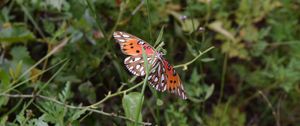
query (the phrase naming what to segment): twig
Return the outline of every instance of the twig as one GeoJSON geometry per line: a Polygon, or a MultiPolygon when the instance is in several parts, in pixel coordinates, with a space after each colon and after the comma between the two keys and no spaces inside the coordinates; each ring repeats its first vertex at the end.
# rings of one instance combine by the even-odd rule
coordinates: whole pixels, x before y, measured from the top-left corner
{"type": "Polygon", "coordinates": [[[22,74],[19,78],[20,79],[28,73],[34,68],[37,66],[49,57],[58,52],[61,48],[65,46],[69,40],[68,36],[67,38],[64,38],[61,43],[56,46],[45,56],[32,66],[22,74]]]}
{"type": "Polygon", "coordinates": [[[131,14],[132,16],[136,14],[135,13],[139,10],[140,10],[140,9],[143,5],[145,3],[144,0],[141,0],[140,4],[137,6],[131,14]]]}
{"type": "Polygon", "coordinates": [[[183,70],[186,70],[188,65],[190,65],[191,64],[204,54],[213,49],[214,47],[213,46],[207,49],[202,52],[200,51],[198,55],[193,59],[190,61],[186,63],[174,66],[174,68],[184,67],[183,68],[183,70]]]}
{"type": "MultiPolygon", "coordinates": [[[[96,113],[107,116],[120,118],[126,120],[133,122],[135,122],[133,119],[125,117],[125,116],[114,114],[116,113],[109,113],[99,110],[88,107],[76,106],[65,104],[64,103],[52,98],[45,96],[41,95],[29,94],[0,94],[0,96],[4,96],[14,98],[40,98],[44,100],[50,101],[54,103],[58,104],[71,109],[78,109],[85,110],[96,113]]],[[[136,122],[138,123],[144,125],[152,125],[151,123],[147,122],[136,122]]]]}
{"type": "Polygon", "coordinates": [[[98,105],[102,104],[102,103],[110,98],[117,96],[121,94],[123,94],[132,90],[142,85],[143,83],[142,82],[144,81],[141,81],[141,82],[132,87],[122,91],[111,94],[110,91],[107,96],[100,101],[96,103],[89,106],[89,107],[96,108],[97,108],[98,105]]]}
{"type": "Polygon", "coordinates": [[[224,93],[224,89],[225,79],[227,68],[228,59],[228,55],[226,53],[223,61],[222,71],[221,78],[221,84],[220,95],[218,100],[218,104],[220,104],[222,100],[224,93]]]}
{"type": "Polygon", "coordinates": [[[16,2],[21,6],[21,8],[24,12],[25,14],[34,26],[35,28],[42,37],[43,38],[45,38],[45,36],[41,29],[39,27],[35,20],[34,20],[32,16],[29,12],[27,8],[22,4],[20,2],[16,2]]]}
{"type": "Polygon", "coordinates": [[[280,125],[277,120],[277,114],[275,110],[274,109],[274,108],[271,103],[267,97],[263,92],[259,90],[258,92],[263,98],[267,103],[272,112],[273,115],[275,120],[276,120],[276,126],[280,126],[280,125]]]}

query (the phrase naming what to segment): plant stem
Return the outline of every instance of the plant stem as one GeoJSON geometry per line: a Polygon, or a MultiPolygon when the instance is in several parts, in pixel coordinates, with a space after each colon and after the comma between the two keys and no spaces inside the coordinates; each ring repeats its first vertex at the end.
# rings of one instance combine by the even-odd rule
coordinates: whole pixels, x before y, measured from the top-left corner
{"type": "MultiPolygon", "coordinates": [[[[135,122],[135,121],[131,119],[121,115],[118,115],[114,113],[109,113],[99,110],[94,109],[87,107],[75,106],[66,104],[57,100],[46,96],[33,94],[0,94],[0,96],[2,96],[14,98],[38,98],[48,101],[50,101],[57,104],[61,105],[70,109],[76,109],[85,110],[96,113],[107,116],[120,118],[126,120],[133,122],[135,122]]],[[[145,122],[137,122],[138,124],[147,125],[152,125],[151,123],[145,122]]]]}
{"type": "Polygon", "coordinates": [[[191,64],[204,54],[213,49],[214,47],[213,46],[207,49],[202,52],[199,53],[195,58],[188,62],[183,64],[173,66],[175,67],[173,68],[179,68],[180,67],[187,68],[187,66],[191,64]]]}
{"type": "Polygon", "coordinates": [[[96,12],[93,7],[90,1],[91,0],[86,0],[88,7],[88,8],[94,16],[95,20],[96,18],[96,23],[98,28],[102,33],[105,39],[106,38],[108,41],[109,39],[107,37],[107,36],[100,22],[99,23],[100,19],[97,15],[96,12]]]}
{"type": "Polygon", "coordinates": [[[224,58],[223,65],[222,69],[223,68],[222,70],[221,81],[220,96],[218,100],[218,104],[220,104],[223,97],[224,89],[225,78],[227,69],[227,64],[228,56],[226,53],[224,58]]]}
{"type": "Polygon", "coordinates": [[[146,4],[148,16],[148,20],[149,28],[148,26],[150,38],[151,42],[152,40],[152,29],[151,18],[150,14],[151,16],[149,6],[149,0],[146,0],[146,4]]]}
{"type": "MultiPolygon", "coordinates": [[[[139,101],[138,108],[137,107],[137,112],[136,116],[137,114],[135,121],[136,122],[135,125],[136,126],[139,119],[140,114],[142,107],[144,99],[144,93],[147,82],[148,79],[147,79],[149,75],[150,67],[149,65],[147,56],[144,49],[142,47],[142,53],[144,62],[144,66],[146,75],[144,81],[143,80],[143,85],[142,89],[141,94],[142,95],[139,101]]],[[[153,60],[154,56],[153,54],[151,58],[152,58],[153,60]]]]}

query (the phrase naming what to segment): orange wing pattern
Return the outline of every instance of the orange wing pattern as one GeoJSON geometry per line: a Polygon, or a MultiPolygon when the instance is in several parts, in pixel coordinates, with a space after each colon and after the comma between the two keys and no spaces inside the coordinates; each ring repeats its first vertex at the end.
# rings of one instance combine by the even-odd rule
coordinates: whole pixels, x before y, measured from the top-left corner
{"type": "Polygon", "coordinates": [[[143,47],[147,55],[151,55],[154,54],[155,51],[153,47],[146,42],[139,38],[135,36],[125,32],[116,31],[113,35],[116,40],[120,45],[122,52],[127,55],[137,55],[142,54],[142,49],[143,47]]]}
{"type": "Polygon", "coordinates": [[[167,82],[166,87],[167,85],[166,89],[172,93],[176,94],[177,95],[183,99],[187,99],[181,80],[178,73],[175,70],[166,60],[163,60],[164,70],[165,68],[165,73],[167,77],[167,82]]]}

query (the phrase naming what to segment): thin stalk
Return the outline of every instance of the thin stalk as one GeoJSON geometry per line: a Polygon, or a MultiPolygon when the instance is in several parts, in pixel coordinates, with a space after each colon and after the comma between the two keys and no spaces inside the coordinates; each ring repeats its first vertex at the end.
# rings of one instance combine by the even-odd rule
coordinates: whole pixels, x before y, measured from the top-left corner
{"type": "MultiPolygon", "coordinates": [[[[138,108],[137,113],[137,115],[135,121],[136,122],[135,125],[136,126],[139,119],[140,114],[139,114],[141,111],[144,99],[144,92],[146,87],[147,81],[149,79],[147,79],[149,75],[149,70],[150,70],[148,62],[147,56],[144,49],[142,47],[143,58],[144,62],[144,66],[146,74],[143,84],[142,91],[141,90],[141,95],[142,95],[139,101],[139,104],[137,110],[138,108]]],[[[153,56],[155,55],[153,55],[152,58],[154,58],[153,56]]]]}
{"type": "Polygon", "coordinates": [[[183,67],[184,69],[188,67],[187,66],[193,63],[194,62],[200,57],[204,54],[213,49],[214,47],[213,46],[207,49],[202,52],[199,53],[195,58],[190,61],[183,64],[175,65],[174,68],[176,68],[183,67]]]}
{"type": "Polygon", "coordinates": [[[93,108],[99,108],[97,106],[101,104],[107,100],[113,97],[117,96],[121,94],[123,94],[132,90],[135,89],[143,84],[143,81],[141,81],[141,82],[132,87],[122,91],[118,92],[112,94],[110,93],[104,98],[100,101],[94,104],[87,106],[93,108]]]}
{"type": "Polygon", "coordinates": [[[223,97],[224,89],[225,78],[227,69],[227,64],[228,56],[226,53],[224,58],[222,70],[221,81],[220,96],[218,102],[218,104],[220,104],[223,97]]]}
{"type": "MultiPolygon", "coordinates": [[[[118,115],[114,113],[108,113],[101,110],[98,110],[87,107],[75,106],[66,104],[50,97],[45,96],[41,95],[31,94],[0,94],[0,96],[2,96],[14,98],[39,98],[43,100],[49,101],[59,105],[61,105],[67,108],[72,109],[76,109],[85,110],[96,113],[106,116],[115,117],[126,120],[133,122],[135,122],[135,121],[131,119],[121,115],[118,115]]],[[[151,123],[145,122],[137,122],[138,124],[147,125],[152,125],[151,123]]]]}
{"type": "Polygon", "coordinates": [[[17,2],[20,6],[22,10],[23,10],[25,14],[29,19],[34,26],[35,28],[42,37],[43,38],[45,38],[45,36],[41,29],[40,29],[38,25],[32,16],[29,12],[27,8],[22,4],[17,2]]]}
{"type": "Polygon", "coordinates": [[[123,1],[121,4],[120,8],[120,12],[119,13],[115,24],[111,31],[110,35],[108,36],[108,40],[110,40],[112,36],[114,31],[116,30],[118,25],[122,18],[124,11],[126,7],[127,3],[128,0],[126,0],[125,4],[123,1]]]}
{"type": "Polygon", "coordinates": [[[106,38],[108,41],[109,39],[107,37],[107,36],[104,29],[99,21],[100,21],[100,19],[96,13],[96,12],[93,7],[90,1],[91,0],[86,0],[86,2],[88,6],[88,8],[92,14],[93,14],[95,19],[96,19],[96,23],[98,28],[102,33],[105,39],[106,38]]]}
{"type": "Polygon", "coordinates": [[[148,26],[150,38],[151,42],[152,40],[152,29],[151,18],[150,14],[151,16],[149,6],[149,0],[146,0],[146,5],[148,16],[148,20],[149,28],[148,26]]]}

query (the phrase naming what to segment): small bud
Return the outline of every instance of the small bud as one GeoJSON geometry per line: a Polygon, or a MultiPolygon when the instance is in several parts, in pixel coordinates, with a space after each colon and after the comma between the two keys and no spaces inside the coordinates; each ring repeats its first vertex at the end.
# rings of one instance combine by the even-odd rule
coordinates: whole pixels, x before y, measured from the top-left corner
{"type": "Polygon", "coordinates": [[[182,15],[181,14],[180,19],[184,21],[185,19],[186,21],[187,17],[186,15],[182,15]]]}
{"type": "Polygon", "coordinates": [[[203,27],[199,27],[198,31],[200,32],[204,32],[205,30],[205,28],[203,27]]]}
{"type": "Polygon", "coordinates": [[[99,39],[104,37],[102,32],[100,31],[93,31],[93,38],[95,39],[99,39]]]}

